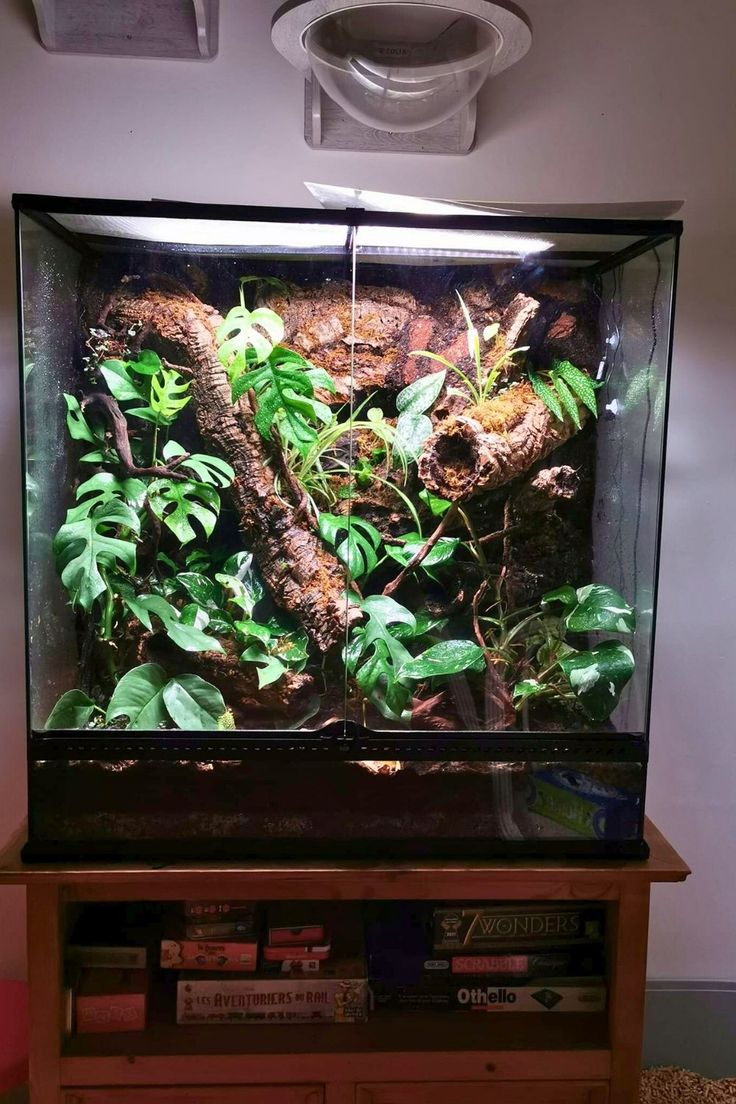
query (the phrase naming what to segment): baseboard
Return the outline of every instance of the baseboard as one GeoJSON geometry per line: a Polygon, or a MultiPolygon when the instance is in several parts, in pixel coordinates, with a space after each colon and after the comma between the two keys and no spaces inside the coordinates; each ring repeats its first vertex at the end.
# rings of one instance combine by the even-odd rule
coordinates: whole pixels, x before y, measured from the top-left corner
{"type": "Polygon", "coordinates": [[[736,982],[701,980],[650,980],[647,985],[644,1049],[644,1066],[681,1066],[711,1078],[736,1077],[736,982]]]}

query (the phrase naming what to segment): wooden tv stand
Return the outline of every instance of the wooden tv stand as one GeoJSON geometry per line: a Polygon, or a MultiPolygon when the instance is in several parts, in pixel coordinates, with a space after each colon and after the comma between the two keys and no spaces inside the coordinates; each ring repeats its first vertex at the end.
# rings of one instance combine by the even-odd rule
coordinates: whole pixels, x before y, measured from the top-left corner
{"type": "Polygon", "coordinates": [[[640,1070],[650,889],[653,882],[684,881],[690,870],[653,825],[646,825],[651,858],[643,861],[525,861],[189,863],[156,868],[141,864],[94,864],[24,865],[13,850],[0,857],[0,884],[26,884],[28,893],[28,952],[31,1019],[30,1040],[31,1104],[635,1104],[640,1070]],[[63,1029],[62,932],[66,904],[88,901],[193,899],[212,896],[261,900],[287,899],[598,900],[609,906],[609,1008],[601,1014],[509,1013],[489,1014],[382,1012],[363,1025],[175,1026],[173,1007],[159,1013],[153,1002],[145,1032],[64,1037],[63,1029]]]}

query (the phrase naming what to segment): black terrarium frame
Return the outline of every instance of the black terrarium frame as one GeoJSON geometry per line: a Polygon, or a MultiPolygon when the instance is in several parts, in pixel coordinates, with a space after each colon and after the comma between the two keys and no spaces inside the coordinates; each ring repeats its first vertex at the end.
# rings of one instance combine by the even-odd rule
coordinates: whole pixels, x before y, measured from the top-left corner
{"type": "MultiPolygon", "coordinates": [[[[445,735],[436,731],[374,731],[347,717],[313,732],[278,730],[199,733],[180,731],[158,735],[105,730],[75,730],[33,731],[31,723],[29,670],[29,765],[44,760],[95,760],[208,761],[240,759],[373,760],[386,759],[485,760],[510,763],[531,760],[554,762],[638,762],[645,772],[648,753],[647,738],[640,732],[601,734],[548,731],[510,732],[463,731],[445,735]]],[[[591,261],[585,272],[597,278],[673,238],[675,273],[681,222],[661,221],[480,216],[419,216],[388,214],[358,210],[334,211],[295,208],[283,209],[167,202],[105,201],[17,194],[14,198],[20,271],[19,214],[27,216],[81,252],[105,250],[105,239],[84,239],[62,227],[48,212],[73,215],[187,218],[267,222],[348,225],[347,254],[351,255],[352,235],[359,226],[487,231],[496,233],[611,235],[637,240],[614,252],[555,252],[556,264],[591,261]]],[[[564,845],[568,853],[623,853],[627,845],[579,842],[564,845]]],[[[453,841],[451,851],[488,852],[488,846],[476,841],[453,841]]],[[[514,843],[514,852],[540,853],[546,847],[538,842],[514,843]]],[[[183,841],[167,851],[191,854],[208,848],[183,841]]],[[[661,464],[655,562],[659,557],[663,468],[661,464]]],[[[375,844],[340,846],[341,853],[368,853],[377,849],[375,844]]],[[[644,733],[648,733],[651,702],[651,677],[646,692],[644,733]]],[[[108,854],[112,848],[91,843],[83,848],[87,854],[108,854]]],[[[174,247],[136,241],[135,251],[174,247]]],[[[273,854],[278,848],[265,841],[257,850],[273,854]]],[[[18,332],[22,366],[24,337],[21,324],[18,332]]],[[[408,841],[406,853],[416,854],[416,842],[408,841]]],[[[630,853],[642,854],[640,842],[630,846],[630,853]]],[[[432,842],[431,853],[442,854],[443,847],[432,842]]],[[[115,249],[125,249],[126,241],[117,238],[115,249]]],[[[234,840],[232,848],[242,853],[243,843],[234,840]]],[[[221,841],[214,850],[221,854],[227,850],[221,841]]],[[[133,850],[144,855],[146,849],[139,844],[133,850]]],[[[656,576],[652,606],[656,612],[656,576]]],[[[208,248],[197,245],[196,251],[205,254],[208,248]]],[[[391,854],[401,852],[392,841],[391,854]]],[[[548,849],[560,853],[559,843],[548,849]]],[[[292,842],[286,852],[296,853],[292,842]]]]}

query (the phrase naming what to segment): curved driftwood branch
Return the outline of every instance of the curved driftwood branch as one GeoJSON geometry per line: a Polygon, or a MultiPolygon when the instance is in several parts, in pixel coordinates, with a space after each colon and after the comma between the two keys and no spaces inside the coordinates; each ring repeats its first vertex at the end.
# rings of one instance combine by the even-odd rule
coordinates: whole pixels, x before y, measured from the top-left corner
{"type": "Polygon", "coordinates": [[[236,474],[230,493],[239,517],[241,530],[258,563],[265,582],[276,603],[298,619],[318,649],[325,652],[343,640],[348,622],[361,616],[357,609],[347,604],[345,571],[305,522],[297,510],[276,493],[273,473],[264,443],[252,421],[252,411],[245,396],[234,408],[227,374],[218,360],[215,333],[221,317],[211,308],[181,289],[144,290],[127,284],[114,295],[107,314],[107,325],[125,331],[134,323],[147,327],[148,340],[161,354],[191,370],[191,388],[199,431],[203,440],[232,465],[236,474]]]}
{"type": "MultiPolygon", "coordinates": [[[[462,414],[453,415],[442,422],[426,443],[418,465],[419,476],[429,491],[452,501],[459,501],[505,484],[524,474],[532,465],[546,456],[575,433],[576,429],[570,418],[559,421],[536,395],[527,381],[521,381],[479,406],[468,407],[462,414]]],[[[580,413],[582,422],[585,416],[584,408],[580,413]]]]}

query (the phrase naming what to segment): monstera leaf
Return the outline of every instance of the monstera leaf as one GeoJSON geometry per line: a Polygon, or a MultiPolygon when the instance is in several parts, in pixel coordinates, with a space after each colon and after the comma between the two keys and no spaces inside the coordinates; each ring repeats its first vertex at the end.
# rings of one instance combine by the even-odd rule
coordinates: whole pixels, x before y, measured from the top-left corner
{"type": "MultiPolygon", "coordinates": [[[[276,426],[282,438],[303,453],[316,439],[317,435],[314,425],[320,423],[328,424],[333,416],[329,407],[314,397],[313,369],[305,359],[291,350],[277,345],[263,363],[239,377],[233,386],[232,398],[235,403],[247,390],[254,390],[257,404],[253,420],[263,439],[271,440],[276,426]]],[[[321,375],[319,386],[325,386],[321,375]]]]}
{"type": "Polygon", "coordinates": [[[189,381],[182,378],[178,372],[163,368],[151,378],[148,406],[131,408],[125,413],[151,422],[160,428],[171,425],[185,406],[189,403],[191,396],[186,395],[190,385],[189,381]]]}
{"type": "Polygon", "coordinates": [[[347,665],[364,694],[383,715],[390,719],[400,720],[411,699],[411,691],[408,681],[401,681],[400,669],[412,660],[411,655],[392,629],[401,628],[409,635],[416,633],[416,619],[410,611],[388,596],[374,595],[357,602],[366,617],[365,624],[357,626],[353,631],[345,655],[347,665]]]}
{"type": "Polygon", "coordinates": [[[279,315],[269,308],[261,307],[249,311],[242,303],[231,310],[216,331],[216,339],[218,346],[218,356],[232,383],[245,371],[250,360],[258,364],[266,360],[275,346],[284,338],[284,324],[279,315]]]}
{"type": "Polygon", "coordinates": [[[153,480],[148,489],[150,507],[155,515],[169,528],[183,545],[195,539],[196,533],[190,521],[197,520],[208,538],[212,533],[220,511],[220,498],[216,491],[208,485],[191,481],[176,482],[166,478],[153,480]]]}
{"type": "Polygon", "coordinates": [[[95,600],[107,587],[100,569],[120,567],[133,575],[136,567],[136,548],[131,538],[112,535],[122,529],[137,535],[140,530],[139,518],[133,509],[123,502],[112,500],[98,506],[86,517],[66,523],[60,528],[53,542],[53,549],[57,570],[74,606],[89,613],[95,600]]]}
{"type": "Polygon", "coordinates": [[[135,478],[121,479],[111,472],[99,472],[84,482],[77,488],[76,497],[78,505],[68,511],[66,521],[73,522],[86,517],[98,506],[109,501],[122,501],[135,508],[139,508],[142,504],[146,491],[146,485],[142,480],[135,478]]]}
{"type": "Polygon", "coordinates": [[[319,517],[319,532],[322,539],[335,548],[336,555],[347,568],[353,578],[358,579],[372,572],[378,564],[377,551],[381,542],[381,535],[372,524],[359,518],[339,516],[323,513],[319,517]],[[343,532],[347,535],[341,540],[339,535],[343,532]]]}
{"type": "Polygon", "coordinates": [[[181,456],[187,456],[184,460],[180,462],[180,467],[192,471],[200,482],[226,489],[233,481],[235,476],[234,470],[229,463],[215,456],[197,453],[188,455],[183,447],[173,440],[169,440],[163,448],[163,458],[167,461],[171,461],[181,456]]]}

